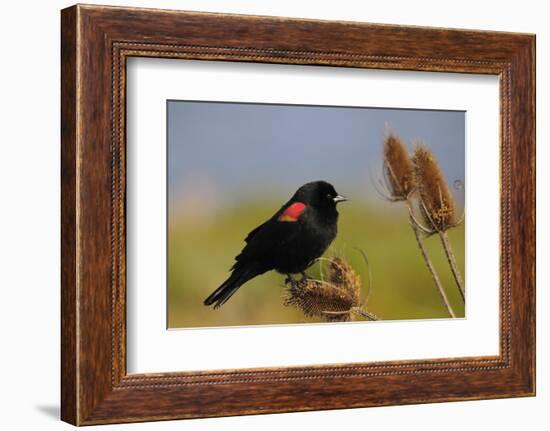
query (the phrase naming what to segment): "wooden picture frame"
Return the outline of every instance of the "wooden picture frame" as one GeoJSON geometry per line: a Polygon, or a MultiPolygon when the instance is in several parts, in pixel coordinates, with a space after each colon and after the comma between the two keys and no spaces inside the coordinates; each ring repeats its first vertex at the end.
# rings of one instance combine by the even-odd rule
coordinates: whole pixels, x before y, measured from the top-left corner
{"type": "Polygon", "coordinates": [[[62,10],[61,41],[62,235],[61,416],[64,421],[79,425],[375,406],[535,395],[535,35],[309,20],[79,5],[62,10]],[[401,70],[455,72],[499,75],[500,81],[501,172],[500,267],[500,355],[487,357],[468,357],[337,365],[146,374],[126,374],[125,194],[126,188],[125,163],[125,64],[130,56],[314,65],[401,70]]]}

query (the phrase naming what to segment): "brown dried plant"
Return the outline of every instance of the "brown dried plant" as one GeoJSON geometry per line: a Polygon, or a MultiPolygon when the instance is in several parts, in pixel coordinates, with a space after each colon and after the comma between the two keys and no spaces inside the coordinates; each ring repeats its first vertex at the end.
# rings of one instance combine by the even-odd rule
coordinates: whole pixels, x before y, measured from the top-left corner
{"type": "MultiPolygon", "coordinates": [[[[390,132],[384,139],[383,166],[384,180],[388,195],[381,193],[391,202],[404,201],[409,211],[409,221],[422,256],[431,275],[443,303],[450,317],[456,317],[436,270],[427,252],[421,232],[431,235],[434,231],[423,226],[415,217],[413,209],[415,197],[422,202],[422,193],[432,196],[435,196],[426,189],[426,184],[420,184],[419,180],[423,179],[417,173],[417,165],[410,156],[405,145],[398,136],[390,132]]],[[[443,179],[442,174],[436,162],[435,166],[428,166],[433,174],[443,179]]],[[[444,211],[431,211],[435,218],[444,222],[444,211]]],[[[421,214],[426,215],[430,212],[425,210],[419,205],[421,214]]],[[[447,192],[445,199],[451,195],[446,187],[443,192],[447,192]]],[[[421,153],[419,163],[424,161],[424,154],[421,153]]],[[[447,199],[451,203],[454,212],[454,201],[447,199]]],[[[435,178],[432,174],[429,178],[433,180],[435,178]]],[[[433,189],[435,185],[427,184],[433,189]]],[[[429,202],[433,205],[433,199],[429,202]]]]}
{"type": "Polygon", "coordinates": [[[463,219],[457,220],[456,215],[456,205],[445,178],[433,153],[425,147],[419,145],[415,150],[413,158],[414,169],[418,192],[420,212],[427,226],[423,225],[411,215],[412,220],[417,228],[429,235],[436,233],[439,235],[456,283],[463,300],[465,300],[465,293],[464,284],[450,243],[446,231],[460,224],[463,219]]]}
{"type": "Polygon", "coordinates": [[[359,275],[355,272],[349,263],[340,256],[336,256],[328,260],[328,280],[330,283],[343,289],[347,292],[352,300],[352,306],[360,306],[361,279],[359,275]]]}
{"type": "Polygon", "coordinates": [[[284,302],[285,306],[294,306],[300,310],[308,317],[315,317],[327,322],[343,322],[350,321],[359,316],[367,320],[379,320],[377,316],[367,311],[360,302],[361,281],[360,277],[346,260],[341,257],[335,257],[328,260],[328,273],[327,280],[321,280],[304,277],[298,280],[289,277],[286,282],[287,286],[284,302]]]}
{"type": "Polygon", "coordinates": [[[456,205],[443,174],[435,157],[430,150],[423,146],[419,146],[415,149],[413,158],[414,170],[420,202],[420,210],[422,215],[430,230],[437,231],[444,231],[452,227],[456,226],[455,221],[456,205]]]}
{"type": "Polygon", "coordinates": [[[393,201],[402,201],[407,200],[415,188],[414,167],[406,147],[398,136],[389,132],[384,141],[384,161],[383,170],[386,187],[390,195],[389,199],[393,201]]]}

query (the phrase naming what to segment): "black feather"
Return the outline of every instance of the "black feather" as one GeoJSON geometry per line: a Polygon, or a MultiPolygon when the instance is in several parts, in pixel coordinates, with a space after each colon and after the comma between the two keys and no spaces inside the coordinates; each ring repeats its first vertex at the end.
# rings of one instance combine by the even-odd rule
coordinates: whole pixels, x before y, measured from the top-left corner
{"type": "Polygon", "coordinates": [[[256,265],[248,265],[250,266],[235,268],[230,277],[207,298],[204,300],[204,305],[208,306],[214,304],[214,308],[217,308],[224,304],[237,290],[240,286],[256,276],[266,272],[267,269],[263,269],[256,265]]]}

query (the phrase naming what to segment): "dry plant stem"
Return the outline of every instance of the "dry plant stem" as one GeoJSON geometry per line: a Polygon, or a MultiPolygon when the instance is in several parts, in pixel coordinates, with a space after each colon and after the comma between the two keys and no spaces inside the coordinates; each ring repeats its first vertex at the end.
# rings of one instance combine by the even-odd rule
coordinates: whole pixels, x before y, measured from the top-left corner
{"type": "Polygon", "coordinates": [[[448,262],[450,266],[455,280],[460,292],[463,301],[465,302],[465,290],[463,280],[457,265],[456,259],[453,252],[446,232],[444,231],[440,231],[439,234],[441,241],[447,257],[448,262]]]}
{"type": "Polygon", "coordinates": [[[362,308],[358,307],[352,309],[352,312],[364,318],[369,321],[376,321],[381,319],[373,313],[369,312],[366,310],[362,308]]]}
{"type": "Polygon", "coordinates": [[[420,235],[419,229],[415,227],[414,223],[411,219],[411,227],[415,235],[416,240],[427,267],[438,290],[442,300],[449,314],[453,318],[457,317],[456,316],[450,304],[446,294],[442,286],[441,282],[424,246],[424,244],[420,235]]]}
{"type": "Polygon", "coordinates": [[[364,318],[368,321],[376,321],[381,320],[378,316],[373,313],[370,312],[361,307],[354,307],[349,310],[343,311],[324,311],[321,313],[328,315],[340,315],[352,313],[364,318]]]}

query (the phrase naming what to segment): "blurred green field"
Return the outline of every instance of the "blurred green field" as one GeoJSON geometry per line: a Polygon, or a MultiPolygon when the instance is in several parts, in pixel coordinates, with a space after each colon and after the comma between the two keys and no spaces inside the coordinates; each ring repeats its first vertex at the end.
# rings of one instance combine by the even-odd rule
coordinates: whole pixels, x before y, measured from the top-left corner
{"type": "MultiPolygon", "coordinates": [[[[216,310],[203,306],[203,300],[227,278],[234,256],[244,247],[243,239],[249,231],[272,215],[281,204],[267,202],[261,203],[256,202],[227,211],[209,219],[193,219],[170,214],[168,244],[168,327],[174,328],[216,326],[302,323],[315,322],[315,319],[306,318],[297,310],[283,305],[284,283],[285,276],[274,272],[266,273],[247,283],[223,306],[216,310]]],[[[337,238],[325,255],[340,254],[347,258],[363,280],[363,298],[368,292],[368,268],[356,247],[360,248],[368,255],[373,283],[367,309],[385,320],[443,318],[448,316],[419,251],[414,235],[407,222],[407,213],[403,205],[383,202],[375,207],[352,202],[340,206],[339,232],[337,238]]],[[[426,240],[427,248],[458,318],[464,316],[464,305],[461,300],[438,237],[434,236],[426,240]]],[[[464,225],[450,231],[449,236],[460,268],[465,278],[464,225]]],[[[317,264],[307,271],[311,277],[319,277],[319,268],[317,264]]]]}

